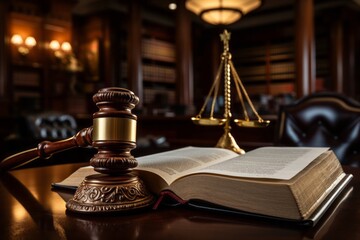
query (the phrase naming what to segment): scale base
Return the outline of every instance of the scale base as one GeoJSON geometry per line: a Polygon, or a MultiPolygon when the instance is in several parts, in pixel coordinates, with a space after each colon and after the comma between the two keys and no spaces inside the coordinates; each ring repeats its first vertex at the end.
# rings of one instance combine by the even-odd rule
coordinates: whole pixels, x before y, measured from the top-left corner
{"type": "Polygon", "coordinates": [[[219,140],[215,147],[228,149],[233,151],[239,154],[245,154],[245,150],[244,150],[239,147],[231,133],[229,131],[225,131],[225,132],[219,140]]]}
{"type": "Polygon", "coordinates": [[[123,174],[119,176],[115,176],[103,174],[94,174],[86,177],[75,193],[73,198],[65,204],[68,211],[80,213],[106,213],[123,212],[148,207],[154,202],[154,198],[147,190],[144,184],[139,177],[131,174],[123,174]]]}

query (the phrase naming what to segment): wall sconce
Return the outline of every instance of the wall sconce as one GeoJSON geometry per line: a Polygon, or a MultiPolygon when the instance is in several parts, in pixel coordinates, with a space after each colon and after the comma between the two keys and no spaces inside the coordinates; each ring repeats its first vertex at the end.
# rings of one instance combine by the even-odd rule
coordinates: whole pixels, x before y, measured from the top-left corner
{"type": "Polygon", "coordinates": [[[48,48],[53,52],[55,59],[54,63],[60,67],[66,68],[68,70],[74,72],[80,71],[83,69],[82,68],[79,63],[74,54],[72,51],[72,47],[70,43],[66,41],[61,43],[57,40],[53,40],[48,44],[48,48]]]}
{"type": "Polygon", "coordinates": [[[54,56],[57,58],[61,59],[65,57],[65,56],[71,52],[72,48],[71,44],[68,42],[64,42],[61,44],[56,40],[52,40],[49,44],[49,48],[54,52],[54,56]]]}
{"type": "Polygon", "coordinates": [[[233,23],[237,21],[244,15],[260,6],[263,0],[206,0],[208,1],[200,0],[186,0],[186,8],[191,11],[198,15],[205,21],[211,24],[218,25],[227,25],[233,23]]]}
{"type": "Polygon", "coordinates": [[[14,34],[11,38],[11,43],[18,47],[18,51],[20,54],[24,56],[28,54],[31,48],[33,48],[37,43],[34,37],[30,36],[26,37],[24,41],[20,34],[14,34]]]}

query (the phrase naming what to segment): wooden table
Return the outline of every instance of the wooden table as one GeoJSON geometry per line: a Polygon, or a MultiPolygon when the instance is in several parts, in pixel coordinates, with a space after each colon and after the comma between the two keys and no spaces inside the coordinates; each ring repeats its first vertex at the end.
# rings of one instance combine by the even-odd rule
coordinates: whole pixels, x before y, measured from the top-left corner
{"type": "Polygon", "coordinates": [[[249,218],[204,211],[182,207],[169,208],[163,207],[157,210],[148,209],[138,212],[106,216],[77,215],[66,212],[65,202],[58,193],[51,190],[51,183],[60,181],[84,164],[65,164],[61,165],[16,170],[1,175],[0,192],[0,239],[148,239],[262,239],[360,239],[360,169],[350,168],[345,168],[345,171],[354,175],[351,185],[352,190],[341,204],[330,209],[315,228],[307,228],[283,225],[276,223],[271,223],[249,218]]]}

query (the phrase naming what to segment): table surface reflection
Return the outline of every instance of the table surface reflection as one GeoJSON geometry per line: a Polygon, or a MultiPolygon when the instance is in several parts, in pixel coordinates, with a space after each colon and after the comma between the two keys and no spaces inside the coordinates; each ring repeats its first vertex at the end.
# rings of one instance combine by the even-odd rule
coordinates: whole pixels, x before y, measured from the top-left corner
{"type": "Polygon", "coordinates": [[[1,175],[0,194],[0,207],[1,211],[0,224],[0,239],[119,239],[249,239],[360,239],[360,169],[344,167],[345,171],[353,174],[354,178],[349,187],[349,193],[341,204],[332,207],[314,228],[307,228],[296,226],[292,226],[231,215],[222,214],[183,207],[162,207],[158,210],[146,209],[141,211],[121,214],[103,216],[79,215],[67,212],[65,206],[65,202],[58,193],[51,189],[51,183],[60,181],[85,164],[65,164],[52,166],[15,170],[1,175]]]}

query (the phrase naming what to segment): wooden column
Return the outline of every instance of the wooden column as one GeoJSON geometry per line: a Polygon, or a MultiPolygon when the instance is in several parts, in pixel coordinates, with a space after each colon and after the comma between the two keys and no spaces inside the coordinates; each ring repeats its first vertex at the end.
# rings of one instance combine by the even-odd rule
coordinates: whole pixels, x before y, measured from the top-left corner
{"type": "MultiPolygon", "coordinates": [[[[208,88],[205,90],[207,91],[211,88],[212,82],[215,78],[220,64],[221,62],[221,58],[223,51],[223,47],[222,43],[220,39],[220,35],[223,31],[223,29],[217,27],[215,31],[211,31],[211,33],[208,33],[209,37],[209,41],[211,45],[209,49],[209,51],[211,51],[210,57],[211,65],[210,63],[211,71],[211,77],[210,79],[208,88]]],[[[232,48],[231,40],[230,41],[230,52],[232,48]]]]}
{"type": "Polygon", "coordinates": [[[8,21],[7,17],[8,1],[1,1],[0,4],[0,57],[0,99],[4,97],[5,97],[7,83],[7,79],[8,61],[7,61],[9,53],[8,49],[8,45],[10,40],[10,36],[8,40],[6,37],[7,30],[7,26],[6,24],[8,21]]]}
{"type": "Polygon", "coordinates": [[[295,8],[296,14],[295,44],[296,46],[295,52],[296,74],[296,92],[298,98],[309,94],[315,91],[316,81],[316,72],[315,51],[314,28],[314,6],[313,0],[296,0],[295,8]]]}
{"type": "Polygon", "coordinates": [[[192,108],[193,106],[193,80],[192,57],[192,39],[191,22],[189,14],[185,7],[185,0],[178,0],[177,3],[176,28],[176,59],[177,93],[178,103],[187,107],[192,108]]]}
{"type": "Polygon", "coordinates": [[[330,49],[332,50],[331,55],[331,90],[338,92],[343,92],[343,85],[344,77],[343,79],[344,72],[343,43],[344,43],[343,34],[343,27],[342,22],[341,20],[337,20],[333,23],[331,32],[331,45],[330,49]]]}
{"type": "Polygon", "coordinates": [[[344,78],[347,84],[343,85],[344,91],[345,94],[354,98],[355,98],[356,94],[356,80],[355,75],[356,61],[356,53],[357,49],[356,38],[356,24],[354,24],[355,20],[353,17],[349,23],[348,22],[348,27],[346,35],[345,52],[344,73],[344,78]]]}
{"type": "Polygon", "coordinates": [[[338,92],[343,93],[351,97],[355,97],[356,93],[356,79],[355,75],[356,67],[356,62],[355,64],[356,57],[355,55],[357,50],[356,37],[356,32],[357,18],[353,16],[353,12],[348,10],[340,12],[333,16],[333,22],[331,26],[331,43],[330,47],[331,51],[331,62],[330,66],[331,82],[331,90],[338,92]]]}
{"type": "Polygon", "coordinates": [[[143,87],[142,78],[143,80],[142,71],[141,48],[141,31],[142,27],[141,18],[142,20],[141,13],[141,6],[139,0],[134,0],[129,3],[129,16],[128,27],[129,25],[128,33],[127,54],[128,62],[127,60],[129,90],[133,91],[140,99],[140,102],[137,106],[141,108],[143,101],[143,87]]]}
{"type": "Polygon", "coordinates": [[[104,79],[103,79],[105,86],[109,87],[112,86],[115,81],[114,71],[115,67],[114,65],[115,65],[113,54],[114,49],[113,48],[115,43],[112,41],[111,32],[114,29],[111,29],[111,14],[113,13],[108,13],[107,15],[102,17],[102,23],[103,51],[103,62],[100,63],[100,69],[103,68],[103,72],[100,72],[101,76],[103,76],[104,79]]]}

